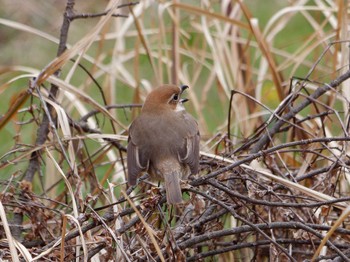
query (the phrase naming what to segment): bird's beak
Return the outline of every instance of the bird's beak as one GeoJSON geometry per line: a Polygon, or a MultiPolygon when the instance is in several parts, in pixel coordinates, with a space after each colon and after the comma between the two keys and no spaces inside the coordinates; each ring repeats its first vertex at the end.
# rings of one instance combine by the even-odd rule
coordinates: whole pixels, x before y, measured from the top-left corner
{"type": "MultiPolygon", "coordinates": [[[[190,87],[186,85],[182,85],[180,86],[181,90],[181,94],[187,89],[190,87]]],[[[186,98],[182,98],[180,101],[181,103],[185,103],[186,102],[190,100],[186,98]]]]}
{"type": "Polygon", "coordinates": [[[189,88],[190,87],[186,85],[182,85],[180,86],[181,90],[181,92],[182,94],[185,90],[189,88]]]}
{"type": "Polygon", "coordinates": [[[180,101],[181,103],[185,103],[186,102],[190,100],[186,98],[182,98],[180,101]]]}

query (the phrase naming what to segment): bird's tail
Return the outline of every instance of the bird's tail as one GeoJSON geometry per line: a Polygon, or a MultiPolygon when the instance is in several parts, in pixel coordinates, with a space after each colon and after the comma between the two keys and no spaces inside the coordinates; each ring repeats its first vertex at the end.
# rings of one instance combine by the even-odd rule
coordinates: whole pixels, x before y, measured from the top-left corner
{"type": "Polygon", "coordinates": [[[165,188],[166,190],[167,202],[170,204],[174,204],[181,203],[182,201],[182,195],[180,183],[180,175],[178,172],[174,171],[164,175],[165,188]]]}

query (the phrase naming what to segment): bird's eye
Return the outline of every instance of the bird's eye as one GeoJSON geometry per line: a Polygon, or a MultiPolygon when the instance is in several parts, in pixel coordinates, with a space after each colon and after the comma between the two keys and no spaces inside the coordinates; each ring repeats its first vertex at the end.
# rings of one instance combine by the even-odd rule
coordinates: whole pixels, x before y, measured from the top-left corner
{"type": "Polygon", "coordinates": [[[179,97],[179,95],[178,94],[174,94],[173,99],[174,101],[178,101],[179,97]]]}

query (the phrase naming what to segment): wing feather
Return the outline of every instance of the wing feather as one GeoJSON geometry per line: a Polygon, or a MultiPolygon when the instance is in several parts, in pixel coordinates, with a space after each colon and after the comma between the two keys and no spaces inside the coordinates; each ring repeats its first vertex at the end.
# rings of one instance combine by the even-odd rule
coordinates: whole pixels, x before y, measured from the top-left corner
{"type": "Polygon", "coordinates": [[[185,126],[187,126],[187,131],[186,135],[181,139],[184,139],[182,147],[180,148],[178,152],[179,158],[182,163],[186,164],[190,167],[191,173],[192,174],[196,174],[198,173],[199,165],[199,155],[200,135],[198,129],[198,125],[194,118],[188,114],[186,114],[185,117],[185,126]]]}
{"type": "Polygon", "coordinates": [[[149,161],[149,156],[146,151],[137,144],[139,144],[136,138],[134,137],[138,137],[138,134],[135,134],[139,129],[133,127],[139,123],[135,120],[133,124],[130,126],[129,130],[129,134],[127,150],[127,155],[128,177],[128,181],[129,185],[135,185],[138,177],[140,173],[148,169],[149,161]]]}

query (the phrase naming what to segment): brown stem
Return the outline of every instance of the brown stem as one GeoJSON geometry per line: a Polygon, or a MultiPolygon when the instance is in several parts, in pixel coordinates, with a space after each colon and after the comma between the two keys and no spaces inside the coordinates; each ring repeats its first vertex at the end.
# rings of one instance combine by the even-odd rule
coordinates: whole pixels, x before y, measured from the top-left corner
{"type": "MultiPolygon", "coordinates": [[[[75,2],[75,0],[67,0],[67,3],[65,11],[62,25],[61,29],[59,46],[58,47],[57,56],[59,56],[65,51],[70,23],[70,16],[72,15],[75,2]]],[[[56,121],[56,116],[55,112],[49,104],[48,107],[51,117],[44,113],[41,123],[37,132],[36,145],[38,146],[42,145],[46,142],[47,138],[50,128],[50,118],[53,123],[57,122],[56,121]]],[[[35,173],[39,170],[40,166],[40,151],[34,151],[31,156],[27,170],[25,172],[23,183],[31,183],[34,177],[35,173]]],[[[13,221],[12,233],[15,238],[20,239],[22,231],[21,226],[23,222],[23,212],[18,212],[14,214],[13,221]]],[[[54,99],[57,95],[59,90],[58,86],[52,84],[50,90],[50,99],[54,99]]],[[[54,74],[55,76],[59,76],[61,70],[57,70],[54,74]]],[[[21,196],[25,201],[25,192],[21,191],[21,196]]]]}
{"type": "Polygon", "coordinates": [[[267,131],[256,143],[249,153],[253,154],[258,152],[269,143],[271,137],[272,137],[279,131],[281,127],[298,113],[305,108],[310,104],[316,99],[331,89],[338,87],[341,83],[350,78],[350,70],[349,70],[340,76],[336,79],[332,81],[328,84],[326,84],[317,89],[314,93],[310,95],[310,98],[307,98],[297,105],[289,107],[289,112],[284,115],[273,125],[267,131]]]}

